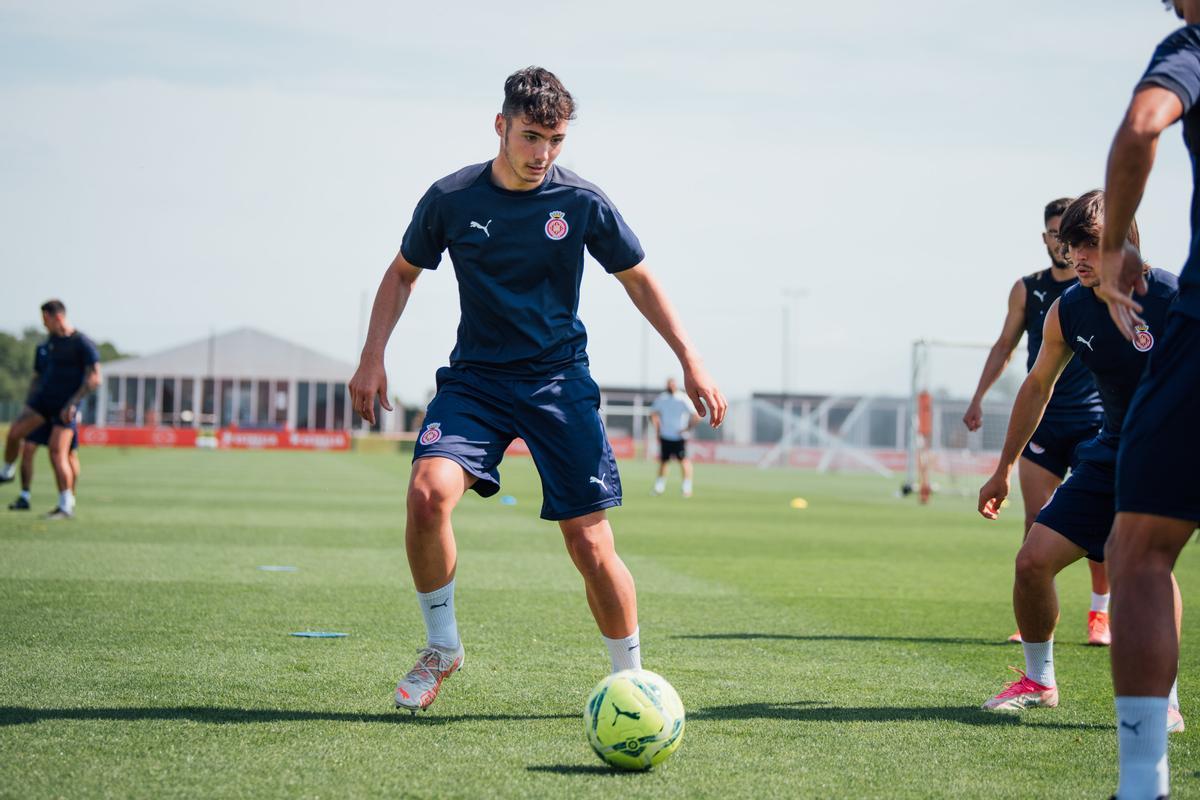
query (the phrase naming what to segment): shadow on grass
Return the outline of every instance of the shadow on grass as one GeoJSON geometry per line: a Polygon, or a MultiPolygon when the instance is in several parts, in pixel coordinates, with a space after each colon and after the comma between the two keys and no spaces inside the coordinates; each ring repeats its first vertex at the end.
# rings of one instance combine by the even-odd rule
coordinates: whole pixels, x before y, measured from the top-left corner
{"type": "Polygon", "coordinates": [[[945,706],[901,707],[841,707],[810,701],[776,703],[752,703],[710,707],[687,713],[687,723],[710,721],[765,719],[805,722],[952,722],[977,726],[1026,726],[1060,730],[1112,730],[1112,725],[1089,723],[1069,723],[1037,720],[1012,714],[989,712],[973,707],[945,706]]]}
{"type": "Polygon", "coordinates": [[[52,708],[36,708],[0,706],[0,726],[23,725],[59,720],[86,721],[131,721],[182,720],[214,724],[255,724],[259,723],[325,721],[337,722],[430,725],[443,725],[464,722],[519,722],[578,718],[578,714],[557,714],[523,715],[512,714],[414,715],[398,710],[391,713],[367,714],[343,712],[267,709],[246,709],[196,706],[176,707],[52,708]]]}
{"type": "Polygon", "coordinates": [[[976,645],[1006,647],[1014,647],[1014,645],[1003,640],[975,638],[951,637],[914,637],[867,635],[821,634],[804,635],[760,633],[720,633],[683,635],[670,637],[676,639],[709,640],[768,640],[824,642],[829,641],[852,642],[883,642],[929,644],[976,645]]]}
{"type": "Polygon", "coordinates": [[[570,775],[611,776],[636,775],[643,774],[637,771],[620,769],[598,764],[590,765],[536,765],[526,767],[527,771],[534,772],[570,775]]]}

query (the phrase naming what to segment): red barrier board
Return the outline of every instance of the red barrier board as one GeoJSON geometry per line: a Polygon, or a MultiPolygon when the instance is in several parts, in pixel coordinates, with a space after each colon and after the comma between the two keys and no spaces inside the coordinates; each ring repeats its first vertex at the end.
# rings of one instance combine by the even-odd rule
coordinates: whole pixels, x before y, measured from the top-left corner
{"type": "Polygon", "coordinates": [[[196,447],[197,430],[193,428],[147,427],[123,427],[81,426],[80,431],[81,444],[87,446],[154,447],[196,447]]]}
{"type": "Polygon", "coordinates": [[[345,431],[306,431],[231,429],[226,428],[217,431],[217,444],[219,448],[232,449],[282,449],[305,450],[350,450],[351,442],[349,433],[345,431]]]}

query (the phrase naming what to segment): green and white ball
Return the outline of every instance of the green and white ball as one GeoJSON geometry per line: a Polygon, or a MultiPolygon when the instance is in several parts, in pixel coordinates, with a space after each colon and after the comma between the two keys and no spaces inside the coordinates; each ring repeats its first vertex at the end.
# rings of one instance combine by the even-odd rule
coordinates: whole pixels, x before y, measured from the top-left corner
{"type": "Polygon", "coordinates": [[[607,676],[592,691],[583,710],[588,740],[595,752],[610,765],[627,770],[647,770],[665,761],[681,744],[685,723],[685,711],[676,690],[661,675],[645,670],[625,670],[607,676]]]}

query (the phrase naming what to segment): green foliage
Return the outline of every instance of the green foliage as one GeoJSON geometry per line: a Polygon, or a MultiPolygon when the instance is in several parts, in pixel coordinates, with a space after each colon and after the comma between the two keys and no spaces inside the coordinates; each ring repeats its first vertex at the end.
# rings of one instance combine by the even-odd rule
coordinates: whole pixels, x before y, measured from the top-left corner
{"type": "MultiPolygon", "coordinates": [[[[1084,564],[1073,565],[1058,580],[1063,613],[1056,649],[1062,705],[1014,717],[982,713],[977,706],[1012,677],[1005,665],[1023,663],[1019,645],[1008,645],[1013,555],[1020,539],[1020,502],[994,524],[979,519],[971,498],[938,494],[929,508],[894,498],[895,480],[698,465],[695,498],[681,499],[674,469],[668,495],[648,497],[654,466],[622,464],[626,506],[610,513],[620,552],[637,581],[644,663],[676,686],[688,714],[684,744],[666,765],[647,774],[615,774],[591,753],[581,720],[585,698],[609,664],[557,526],[537,519],[541,489],[528,458],[503,462],[503,492],[518,498],[512,507],[468,493],[454,517],[458,541],[457,608],[467,653],[466,670],[449,678],[429,714],[414,717],[394,711],[390,692],[425,640],[403,553],[405,459],[394,455],[84,449],[78,520],[48,524],[29,514],[0,513],[0,797],[53,797],[756,798],[1107,797],[1116,787],[1116,748],[1108,651],[1084,646],[1089,585],[1084,564]],[[349,632],[343,640],[296,639],[287,634],[308,629],[349,632]],[[259,572],[258,565],[296,565],[295,573],[259,572]],[[809,500],[807,511],[788,507],[797,494],[809,500]]],[[[1185,615],[1180,675],[1184,714],[1198,723],[1199,615],[1185,615]]],[[[1196,797],[1200,741],[1191,727],[1171,740],[1174,797],[1196,797]]],[[[54,499],[52,478],[39,454],[34,506],[48,510],[54,499]]],[[[1200,579],[1196,553],[1187,549],[1175,571],[1185,592],[1200,579]]]]}
{"type": "MultiPolygon", "coordinates": [[[[46,339],[46,330],[28,326],[19,337],[0,330],[0,404],[20,404],[24,402],[30,388],[37,345],[46,339]]],[[[116,346],[106,341],[98,344],[102,363],[129,356],[120,352],[116,346]]]]}

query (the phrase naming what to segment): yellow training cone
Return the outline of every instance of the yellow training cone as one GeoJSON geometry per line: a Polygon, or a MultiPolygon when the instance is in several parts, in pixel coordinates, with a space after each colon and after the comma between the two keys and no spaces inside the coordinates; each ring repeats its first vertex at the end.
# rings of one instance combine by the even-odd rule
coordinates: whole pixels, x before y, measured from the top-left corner
{"type": "Polygon", "coordinates": [[[801,497],[796,497],[791,500],[790,503],[791,508],[800,510],[808,508],[808,501],[801,497]]]}

